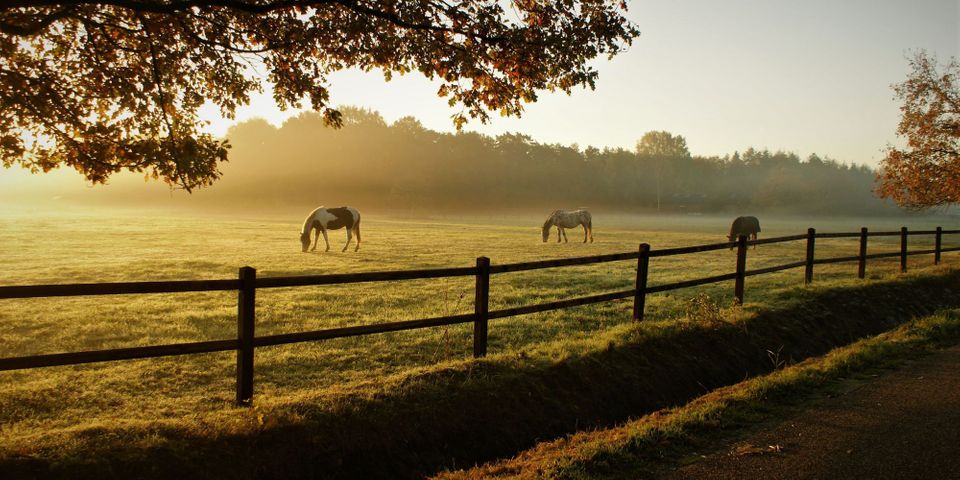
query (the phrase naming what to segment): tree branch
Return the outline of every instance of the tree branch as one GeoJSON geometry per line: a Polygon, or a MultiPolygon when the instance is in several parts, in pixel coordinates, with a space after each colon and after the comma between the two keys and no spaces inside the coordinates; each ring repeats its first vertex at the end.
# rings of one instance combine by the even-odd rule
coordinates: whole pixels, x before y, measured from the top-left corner
{"type": "Polygon", "coordinates": [[[60,6],[115,6],[143,13],[171,14],[186,11],[194,8],[213,7],[222,7],[257,14],[268,13],[272,11],[299,6],[310,6],[314,4],[330,3],[326,1],[278,0],[261,2],[240,0],[190,0],[165,2],[161,1],[141,0],[10,0],[5,2],[0,11],[9,11],[26,8],[44,8],[60,6]]]}
{"type": "MultiPolygon", "coordinates": [[[[76,6],[114,6],[142,13],[169,14],[188,12],[196,8],[225,8],[252,14],[263,14],[298,7],[312,7],[335,4],[357,13],[384,20],[404,29],[455,33],[483,40],[490,43],[504,43],[509,39],[503,36],[491,36],[431,23],[411,22],[400,18],[397,14],[361,4],[353,0],[277,0],[260,2],[240,0],[190,0],[167,2],[144,0],[10,0],[0,7],[0,12],[15,11],[26,8],[42,8],[76,6]]],[[[19,26],[0,22],[0,31],[13,35],[30,35],[38,33],[63,16],[52,14],[28,26],[19,26]]],[[[444,12],[449,16],[453,10],[448,9],[444,12]]]]}
{"type": "Polygon", "coordinates": [[[168,147],[170,151],[170,156],[176,167],[175,175],[184,187],[186,191],[190,192],[191,190],[185,183],[183,176],[181,160],[177,151],[177,143],[175,130],[170,120],[167,110],[168,104],[172,107],[172,102],[167,99],[163,84],[163,80],[159,69],[157,52],[154,40],[151,36],[146,20],[143,15],[138,13],[137,17],[141,23],[149,46],[151,61],[150,60],[154,81],[158,92],[161,114],[168,131],[168,147]]]}
{"type": "Polygon", "coordinates": [[[22,15],[27,22],[22,23],[6,21],[0,21],[0,33],[17,36],[31,36],[41,32],[58,20],[70,17],[73,12],[72,8],[63,8],[38,19],[36,15],[22,15]]]}

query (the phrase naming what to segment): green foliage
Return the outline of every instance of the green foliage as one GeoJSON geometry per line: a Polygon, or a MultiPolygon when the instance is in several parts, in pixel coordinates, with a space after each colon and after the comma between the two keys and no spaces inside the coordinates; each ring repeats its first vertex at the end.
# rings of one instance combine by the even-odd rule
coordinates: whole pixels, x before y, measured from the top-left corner
{"type": "Polygon", "coordinates": [[[690,153],[687,147],[685,138],[679,135],[675,136],[665,131],[651,131],[643,135],[637,144],[636,150],[639,155],[644,156],[671,158],[680,158],[689,157],[690,153]]]}
{"type": "Polygon", "coordinates": [[[685,314],[686,318],[692,321],[701,322],[710,325],[715,325],[724,322],[726,317],[717,303],[707,293],[701,292],[695,295],[688,300],[685,306],[685,314]]]}

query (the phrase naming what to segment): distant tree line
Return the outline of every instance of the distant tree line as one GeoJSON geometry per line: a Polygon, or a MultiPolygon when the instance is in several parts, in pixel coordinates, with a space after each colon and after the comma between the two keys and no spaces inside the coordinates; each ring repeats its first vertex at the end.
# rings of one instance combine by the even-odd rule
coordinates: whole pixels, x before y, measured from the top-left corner
{"type": "Polygon", "coordinates": [[[413,117],[404,117],[389,125],[377,112],[354,108],[343,108],[343,129],[325,128],[322,117],[310,112],[289,120],[279,129],[259,119],[238,124],[227,133],[233,149],[222,180],[200,196],[232,202],[254,202],[262,206],[288,204],[348,204],[369,208],[405,210],[410,212],[550,208],[587,206],[629,212],[654,211],[695,213],[757,211],[776,211],[817,214],[880,214],[897,212],[897,208],[873,195],[875,172],[866,166],[848,165],[812,154],[805,160],[790,152],[749,149],[721,157],[703,157],[689,154],[684,138],[664,132],[647,132],[634,149],[582,147],[540,143],[525,135],[509,133],[493,137],[472,132],[446,133],[426,129],[413,117]]]}

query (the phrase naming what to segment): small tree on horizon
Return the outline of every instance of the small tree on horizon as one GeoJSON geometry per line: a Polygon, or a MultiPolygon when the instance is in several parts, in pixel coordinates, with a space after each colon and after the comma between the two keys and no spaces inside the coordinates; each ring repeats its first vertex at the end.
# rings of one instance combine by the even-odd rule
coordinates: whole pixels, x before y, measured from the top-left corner
{"type": "Polygon", "coordinates": [[[636,153],[641,156],[647,156],[652,160],[656,183],[656,203],[657,211],[661,211],[662,178],[674,160],[689,158],[690,154],[684,137],[680,135],[674,135],[666,131],[649,131],[637,142],[636,153]]]}

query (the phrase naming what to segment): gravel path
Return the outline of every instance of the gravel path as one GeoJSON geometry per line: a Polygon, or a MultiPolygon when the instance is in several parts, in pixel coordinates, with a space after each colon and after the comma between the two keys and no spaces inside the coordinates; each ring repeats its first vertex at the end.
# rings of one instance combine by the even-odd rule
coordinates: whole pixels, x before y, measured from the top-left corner
{"type": "Polygon", "coordinates": [[[667,479],[960,479],[960,345],[942,352],[920,359],[834,398],[822,400],[796,416],[771,425],[717,454],[711,455],[699,462],[676,469],[663,477],[667,479]]]}

